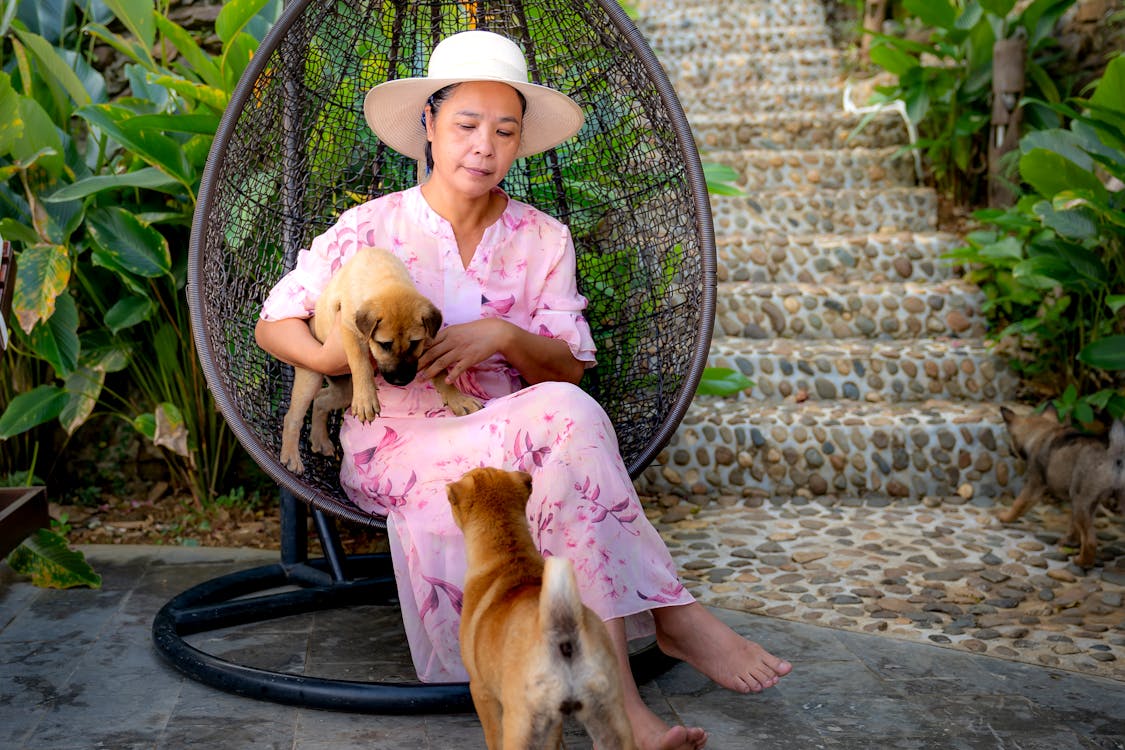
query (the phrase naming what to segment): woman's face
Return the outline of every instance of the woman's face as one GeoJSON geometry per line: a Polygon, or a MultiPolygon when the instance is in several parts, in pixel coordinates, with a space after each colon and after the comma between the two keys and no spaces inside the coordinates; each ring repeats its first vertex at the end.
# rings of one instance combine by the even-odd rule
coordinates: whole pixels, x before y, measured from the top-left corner
{"type": "Polygon", "coordinates": [[[507,84],[496,82],[468,82],[458,85],[440,106],[435,118],[427,107],[426,127],[428,139],[432,142],[433,170],[432,179],[437,178],[470,198],[485,195],[502,180],[513,163],[520,144],[522,123],[522,106],[516,90],[507,84]]]}

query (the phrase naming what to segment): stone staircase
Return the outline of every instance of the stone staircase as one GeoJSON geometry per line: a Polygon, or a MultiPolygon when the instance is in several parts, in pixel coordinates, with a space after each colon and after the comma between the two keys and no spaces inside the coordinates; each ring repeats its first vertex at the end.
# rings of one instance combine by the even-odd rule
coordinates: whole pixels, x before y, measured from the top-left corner
{"type": "Polygon", "coordinates": [[[715,333],[708,364],[738,370],[756,382],[753,389],[734,398],[697,397],[670,444],[637,481],[640,491],[655,494],[761,497],[791,496],[992,498],[1010,486],[1014,464],[997,403],[1013,399],[1018,381],[983,345],[982,295],[939,256],[959,243],[958,237],[937,231],[937,195],[916,183],[911,155],[896,154],[909,137],[899,114],[881,112],[859,134],[852,134],[864,115],[844,112],[840,54],[832,47],[820,0],[640,0],[638,25],[661,60],[684,105],[704,160],[730,165],[740,173],[744,197],[711,197],[718,248],[719,289],[715,333]]]}

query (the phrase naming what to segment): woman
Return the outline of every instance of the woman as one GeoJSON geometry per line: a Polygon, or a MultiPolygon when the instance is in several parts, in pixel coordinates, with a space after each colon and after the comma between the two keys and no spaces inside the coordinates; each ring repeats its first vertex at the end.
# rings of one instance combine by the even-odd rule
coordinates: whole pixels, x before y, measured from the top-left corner
{"type": "Polygon", "coordinates": [[[462,540],[450,514],[444,487],[480,465],[529,471],[535,479],[527,513],[535,542],[545,555],[563,554],[574,562],[585,603],[605,620],[623,666],[627,710],[641,748],[700,748],[707,739],[702,728],[668,727],[643,704],[627,665],[627,637],[654,627],[659,646],[730,689],[753,693],[773,685],[792,667],[729,629],[685,592],[662,540],[645,518],[618,450],[613,427],[597,403],[575,386],[594,359],[594,347],[577,288],[573,245],[567,227],[531,207],[509,198],[498,186],[516,158],[549,149],[576,133],[584,121],[580,108],[562,93],[527,83],[526,63],[516,44],[490,32],[472,31],[450,36],[434,49],[426,78],[400,79],[373,88],[365,101],[366,120],[382,141],[408,156],[426,160],[430,176],[423,186],[379,198],[345,212],[335,226],[317,238],[266,300],[257,329],[258,344],[279,359],[332,375],[348,371],[341,343],[335,336],[318,344],[304,323],[329,277],[359,246],[386,246],[405,262],[420,290],[442,310],[446,323],[420,362],[420,377],[401,389],[379,381],[381,416],[366,424],[346,415],[341,431],[343,487],[355,505],[386,516],[403,615],[415,666],[422,681],[467,680],[458,652],[459,607],[465,564],[462,540]],[[483,410],[462,418],[449,415],[428,380],[445,369],[459,388],[487,402],[483,410]]]}

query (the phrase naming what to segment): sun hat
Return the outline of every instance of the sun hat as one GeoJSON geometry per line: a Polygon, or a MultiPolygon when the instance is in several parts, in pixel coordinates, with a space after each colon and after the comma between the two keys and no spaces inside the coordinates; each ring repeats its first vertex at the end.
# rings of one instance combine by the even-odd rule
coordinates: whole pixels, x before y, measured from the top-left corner
{"type": "Polygon", "coordinates": [[[507,83],[522,93],[527,102],[518,157],[539,153],[558,145],[578,132],[584,121],[583,111],[571,98],[556,90],[529,82],[526,61],[520,48],[508,38],[488,31],[474,30],[454,34],[441,41],[431,52],[426,76],[391,80],[373,87],[364,98],[365,121],[382,141],[399,152],[417,160],[424,159],[427,136],[420,119],[428,98],[435,92],[451,84],[473,81],[497,81],[507,83]]]}

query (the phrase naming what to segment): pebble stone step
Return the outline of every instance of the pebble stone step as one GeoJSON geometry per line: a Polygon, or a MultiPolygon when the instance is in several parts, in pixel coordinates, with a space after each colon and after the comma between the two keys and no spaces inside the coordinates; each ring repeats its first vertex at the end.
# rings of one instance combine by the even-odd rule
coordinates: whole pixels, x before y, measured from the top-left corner
{"type": "MultiPolygon", "coordinates": [[[[758,112],[747,104],[750,111],[743,115],[722,113],[694,116],[689,122],[698,146],[703,151],[717,150],[765,149],[876,148],[899,146],[909,140],[904,120],[896,112],[882,111],[858,129],[865,116],[859,113],[806,111],[758,112]]],[[[737,92],[728,92],[727,97],[739,99],[737,92]]]]}
{"type": "Polygon", "coordinates": [[[737,94],[732,94],[730,87],[713,85],[681,87],[677,89],[678,98],[689,118],[707,115],[717,116],[737,114],[744,117],[749,100],[755,113],[790,113],[797,109],[810,113],[814,112],[827,114],[840,111],[842,104],[842,90],[836,83],[819,83],[815,82],[778,84],[767,82],[750,87],[737,94]]]}
{"type": "Polygon", "coordinates": [[[1015,397],[1019,379],[980,341],[943,338],[921,339],[905,342],[861,339],[820,341],[793,339],[748,340],[736,337],[718,337],[712,341],[708,366],[734,369],[753,380],[755,385],[737,397],[761,402],[787,399],[829,401],[840,399],[873,403],[917,402],[933,399],[979,401],[1011,400],[1015,397]]]}
{"type": "Polygon", "coordinates": [[[901,283],[842,285],[726,283],[718,285],[715,334],[755,339],[778,338],[830,339],[871,338],[906,340],[920,336],[983,337],[987,325],[979,309],[981,296],[974,286],[957,279],[933,284],[901,283]]]}
{"type": "Polygon", "coordinates": [[[725,86],[732,90],[739,90],[747,86],[758,85],[771,80],[783,80],[793,82],[811,82],[828,80],[837,78],[839,71],[839,53],[831,48],[810,49],[761,54],[745,54],[693,55],[673,64],[665,64],[666,71],[674,87],[684,89],[703,86],[725,86]]]}
{"type": "Polygon", "coordinates": [[[899,281],[934,282],[950,279],[954,273],[954,264],[940,256],[964,244],[958,236],[947,233],[886,232],[854,235],[791,235],[780,231],[742,235],[727,235],[717,238],[718,282],[737,281],[828,284],[899,281]]]}
{"type": "Polygon", "coordinates": [[[800,49],[815,49],[828,47],[831,43],[827,28],[814,26],[791,26],[762,29],[748,29],[742,34],[734,37],[726,31],[685,34],[679,28],[671,29],[648,22],[643,22],[638,26],[650,47],[659,57],[670,60],[693,54],[713,55],[718,54],[758,54],[800,49]]]}
{"type": "Polygon", "coordinates": [[[743,36],[747,31],[792,26],[803,26],[826,29],[826,18],[822,4],[813,0],[804,0],[796,2],[768,2],[746,3],[742,2],[678,3],[665,3],[661,7],[643,8],[642,24],[649,32],[664,33],[676,33],[685,36],[696,34],[726,34],[732,38],[743,36]]]}
{"type": "Polygon", "coordinates": [[[749,149],[734,151],[709,151],[706,155],[707,160],[727,165],[740,174],[735,183],[744,190],[843,189],[857,188],[864,189],[907,186],[914,182],[914,160],[895,146],[875,149],[864,148],[846,149],[793,149],[789,150],[749,149]]]}
{"type": "Polygon", "coordinates": [[[850,493],[919,498],[943,495],[995,497],[1012,483],[1018,463],[1007,442],[1005,427],[995,404],[941,400],[901,404],[873,404],[847,400],[768,403],[697,397],[668,445],[638,479],[639,490],[650,494],[709,495],[715,493],[748,497],[765,493],[772,497],[850,493]]]}
{"type": "Polygon", "coordinates": [[[712,196],[711,203],[713,220],[717,233],[750,233],[774,230],[798,234],[854,232],[875,232],[891,229],[910,231],[931,231],[937,227],[937,195],[931,188],[885,187],[877,189],[827,190],[776,190],[750,193],[744,197],[712,196]]]}

